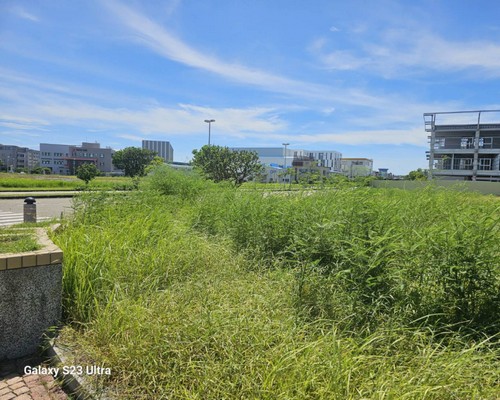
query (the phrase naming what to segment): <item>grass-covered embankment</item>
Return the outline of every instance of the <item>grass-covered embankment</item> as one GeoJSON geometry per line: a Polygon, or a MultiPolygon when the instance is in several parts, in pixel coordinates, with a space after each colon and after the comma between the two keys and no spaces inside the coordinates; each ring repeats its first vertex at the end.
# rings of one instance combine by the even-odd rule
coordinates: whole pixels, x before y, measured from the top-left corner
{"type": "Polygon", "coordinates": [[[364,189],[292,194],[275,196],[213,185],[164,169],[150,178],[149,188],[118,197],[103,194],[85,198],[75,220],[53,239],[65,251],[64,304],[67,321],[72,323],[64,333],[78,344],[80,361],[112,368],[112,376],[106,384],[119,390],[119,398],[257,398],[338,399],[359,398],[497,399],[500,372],[498,339],[499,303],[499,204],[481,196],[429,189],[415,192],[364,189]]]}

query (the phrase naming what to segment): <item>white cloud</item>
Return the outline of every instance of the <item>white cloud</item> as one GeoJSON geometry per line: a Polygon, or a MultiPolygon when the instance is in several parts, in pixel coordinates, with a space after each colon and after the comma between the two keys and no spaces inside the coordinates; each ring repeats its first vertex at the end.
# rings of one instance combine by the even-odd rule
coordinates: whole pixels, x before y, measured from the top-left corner
{"type": "Polygon", "coordinates": [[[285,134],[275,134],[265,135],[255,134],[250,136],[263,139],[286,140],[292,139],[295,147],[315,145],[326,145],[330,147],[341,144],[344,145],[375,145],[379,144],[386,145],[411,145],[427,147],[427,135],[422,126],[407,129],[387,130],[347,130],[341,133],[296,134],[292,136],[285,134]]]}
{"type": "Polygon", "coordinates": [[[30,104],[29,111],[21,110],[17,111],[25,116],[30,115],[26,121],[32,121],[28,124],[15,121],[15,115],[8,120],[0,121],[0,125],[20,130],[31,129],[40,129],[49,125],[58,125],[62,124],[90,126],[94,129],[113,131],[119,130],[140,133],[144,135],[159,133],[167,133],[172,136],[189,134],[198,135],[205,130],[204,119],[211,118],[216,120],[213,129],[226,136],[241,136],[248,132],[274,132],[287,129],[287,123],[279,117],[278,109],[261,107],[245,108],[213,108],[187,104],[181,104],[177,107],[148,106],[142,109],[107,107],[61,98],[58,102],[48,101],[44,103],[30,104]]]}
{"type": "Polygon", "coordinates": [[[317,56],[324,67],[334,70],[357,70],[370,71],[385,76],[389,75],[410,74],[420,71],[436,70],[441,71],[462,71],[470,69],[481,70],[494,77],[500,76],[500,44],[486,40],[482,41],[452,41],[425,31],[420,31],[413,29],[388,29],[377,35],[367,38],[348,49],[335,49],[327,50],[329,43],[325,38],[314,40],[308,50],[317,56]]]}
{"type": "Polygon", "coordinates": [[[128,134],[117,134],[116,137],[125,139],[137,142],[141,142],[144,138],[143,136],[140,136],[128,134]]]}
{"type": "Polygon", "coordinates": [[[12,7],[11,10],[12,13],[21,18],[35,22],[39,22],[39,18],[35,15],[31,13],[20,7],[12,7]]]}
{"type": "Polygon", "coordinates": [[[253,69],[236,63],[229,63],[222,61],[215,57],[198,51],[175,37],[164,28],[147,17],[116,1],[107,3],[117,17],[136,34],[136,39],[159,54],[174,61],[196,68],[205,70],[235,81],[257,86],[266,89],[280,92],[316,96],[322,92],[324,88],[314,84],[308,84],[265,72],[257,69],[253,69]]]}

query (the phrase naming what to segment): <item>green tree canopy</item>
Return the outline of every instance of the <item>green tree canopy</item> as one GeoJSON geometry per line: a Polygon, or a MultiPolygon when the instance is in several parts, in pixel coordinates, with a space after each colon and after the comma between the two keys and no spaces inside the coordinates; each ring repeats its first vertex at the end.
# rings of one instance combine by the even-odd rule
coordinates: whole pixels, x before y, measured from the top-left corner
{"type": "Polygon", "coordinates": [[[419,181],[428,179],[428,175],[426,170],[421,170],[423,169],[419,168],[416,170],[412,171],[411,170],[407,176],[407,179],[412,180],[419,180],[419,181]]]}
{"type": "Polygon", "coordinates": [[[77,178],[81,179],[82,180],[87,184],[93,179],[97,176],[101,175],[100,174],[100,172],[94,163],[84,163],[77,168],[76,173],[77,178]]]}
{"type": "Polygon", "coordinates": [[[227,180],[233,182],[237,187],[245,181],[261,173],[263,169],[256,152],[230,150],[229,148],[220,146],[211,146],[205,145],[199,150],[193,150],[194,157],[192,163],[197,169],[201,170],[206,177],[216,182],[227,180]]]}
{"type": "Polygon", "coordinates": [[[135,176],[141,176],[145,175],[145,168],[154,158],[158,154],[155,152],[150,150],[133,147],[129,147],[115,152],[112,157],[114,166],[124,170],[126,176],[134,177],[135,176]]]}

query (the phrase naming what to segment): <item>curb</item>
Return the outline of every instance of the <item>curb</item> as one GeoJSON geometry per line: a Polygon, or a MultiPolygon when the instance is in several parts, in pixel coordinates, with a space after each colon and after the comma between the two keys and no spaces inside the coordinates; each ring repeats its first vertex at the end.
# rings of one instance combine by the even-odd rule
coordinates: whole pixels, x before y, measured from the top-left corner
{"type": "MultiPolygon", "coordinates": [[[[80,377],[69,374],[64,374],[61,376],[54,377],[60,379],[63,388],[66,393],[70,395],[76,400],[92,400],[95,398],[86,390],[80,377]]],[[[54,367],[66,364],[64,363],[65,358],[61,349],[60,349],[55,346],[54,339],[50,339],[48,342],[48,347],[43,354],[49,359],[49,364],[54,367]]]]}
{"type": "MultiPolygon", "coordinates": [[[[114,398],[110,396],[105,388],[96,388],[85,376],[68,373],[62,373],[54,378],[59,379],[64,390],[72,399],[79,400],[114,400],[114,398]]],[[[46,343],[47,347],[44,352],[45,357],[47,357],[49,364],[53,367],[69,366],[72,364],[65,355],[70,351],[55,344],[55,338],[48,339],[46,343]]]]}

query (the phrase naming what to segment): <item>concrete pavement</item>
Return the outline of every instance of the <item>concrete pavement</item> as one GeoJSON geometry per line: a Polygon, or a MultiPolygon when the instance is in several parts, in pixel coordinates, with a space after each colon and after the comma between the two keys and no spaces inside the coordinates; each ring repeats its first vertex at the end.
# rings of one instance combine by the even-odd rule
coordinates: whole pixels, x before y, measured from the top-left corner
{"type": "MultiPolygon", "coordinates": [[[[69,215],[73,212],[72,205],[72,198],[36,198],[37,212],[37,219],[39,222],[45,220],[55,218],[60,218],[62,213],[63,217],[69,215]]],[[[23,222],[24,199],[0,199],[0,226],[6,226],[23,222]]]]}

